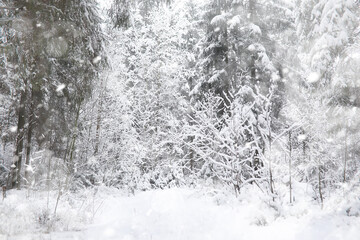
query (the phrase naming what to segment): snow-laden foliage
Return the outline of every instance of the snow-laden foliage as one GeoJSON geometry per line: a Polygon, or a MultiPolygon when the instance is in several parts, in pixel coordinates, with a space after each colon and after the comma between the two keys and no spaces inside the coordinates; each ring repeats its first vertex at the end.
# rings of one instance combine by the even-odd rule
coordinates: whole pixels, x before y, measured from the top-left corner
{"type": "MultiPolygon", "coordinates": [[[[66,217],[66,208],[71,209],[78,204],[71,200],[77,193],[101,189],[103,185],[113,187],[135,194],[139,191],[161,192],[167,188],[187,187],[221,189],[225,194],[237,196],[243,204],[260,197],[260,202],[250,206],[256,217],[247,219],[252,225],[261,226],[279,223],[278,218],[296,218],[307,215],[306,208],[318,208],[344,218],[359,216],[358,192],[359,162],[359,90],[360,44],[359,1],[345,0],[135,0],[14,1],[0,0],[0,183],[12,202],[4,198],[4,212],[17,218],[25,205],[18,205],[26,196],[14,189],[27,188],[27,194],[47,195],[45,212],[43,202],[36,203],[15,226],[27,226],[29,222],[56,230],[64,229],[64,222],[71,218],[87,223],[89,216],[79,220],[72,209],[66,217]],[[261,214],[262,209],[270,214],[261,214]],[[40,212],[34,210],[38,205],[40,212]]],[[[110,229],[105,237],[118,236],[110,229]]],[[[220,205],[227,200],[217,199],[220,205]]]]}
{"type": "Polygon", "coordinates": [[[298,33],[301,39],[305,42],[304,46],[304,50],[307,54],[306,58],[312,70],[324,76],[324,77],[328,82],[327,75],[329,78],[332,73],[335,60],[342,52],[347,44],[351,43],[354,36],[354,30],[358,27],[359,15],[359,9],[354,0],[342,0],[320,1],[307,0],[303,1],[297,1],[301,4],[298,10],[298,33]]]}

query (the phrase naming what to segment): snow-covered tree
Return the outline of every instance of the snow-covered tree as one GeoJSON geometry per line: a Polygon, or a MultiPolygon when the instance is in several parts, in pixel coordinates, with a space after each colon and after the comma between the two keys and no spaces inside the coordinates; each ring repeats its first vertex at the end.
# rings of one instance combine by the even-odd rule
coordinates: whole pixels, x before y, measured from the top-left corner
{"type": "Polygon", "coordinates": [[[72,147],[67,149],[65,137],[70,137],[73,127],[77,125],[76,119],[82,103],[91,90],[91,83],[96,75],[94,58],[101,54],[101,37],[98,26],[99,22],[96,12],[96,3],[92,1],[53,2],[49,3],[41,1],[13,1],[5,3],[5,9],[10,9],[14,11],[10,19],[11,23],[8,27],[11,38],[6,41],[10,49],[5,55],[6,61],[13,66],[10,71],[15,78],[7,78],[6,82],[15,87],[18,99],[17,124],[17,136],[15,144],[15,155],[13,169],[14,175],[12,185],[20,186],[21,178],[22,154],[25,147],[25,166],[30,167],[30,154],[31,148],[43,148],[50,149],[58,157],[65,155],[65,159],[69,160],[76,143],[67,144],[72,147]]]}
{"type": "Polygon", "coordinates": [[[332,75],[334,70],[334,65],[335,61],[342,53],[346,46],[351,43],[354,35],[354,31],[358,25],[359,15],[359,10],[356,4],[353,0],[336,0],[326,1],[300,0],[297,5],[299,6],[297,16],[298,34],[303,43],[301,52],[307,53],[304,62],[311,67],[311,71],[319,74],[321,78],[319,82],[324,83],[331,82],[332,75]]]}
{"type": "Polygon", "coordinates": [[[306,108],[309,112],[302,117],[312,116],[312,120],[307,125],[306,133],[309,137],[309,148],[322,155],[316,158],[329,159],[322,163],[324,173],[329,172],[327,177],[345,181],[348,169],[346,165],[353,162],[357,154],[353,144],[356,137],[358,124],[354,117],[357,109],[356,79],[354,82],[354,68],[356,64],[356,39],[359,16],[359,11],[354,1],[305,1],[298,1],[297,18],[297,32],[301,41],[300,50],[303,53],[300,58],[306,70],[302,78],[303,84],[306,88],[304,98],[308,103],[306,108]],[[322,129],[318,137],[313,134],[322,129]]]}
{"type": "MultiPolygon", "coordinates": [[[[205,19],[207,23],[207,32],[200,44],[201,48],[199,61],[197,65],[202,73],[197,80],[196,84],[191,93],[193,97],[195,111],[204,111],[203,107],[208,105],[203,103],[210,100],[205,96],[213,94],[221,99],[216,105],[218,117],[223,122],[218,122],[216,127],[219,131],[228,128],[227,121],[235,121],[242,130],[232,136],[232,138],[243,138],[237,145],[241,146],[247,144],[249,153],[238,156],[237,162],[247,163],[251,170],[258,173],[249,172],[245,173],[243,168],[243,176],[253,176],[258,174],[259,168],[264,167],[264,155],[267,143],[271,137],[275,121],[278,116],[282,103],[282,87],[281,71],[277,70],[278,61],[274,63],[271,58],[276,59],[276,55],[271,52],[267,52],[267,48],[274,49],[275,38],[271,39],[269,35],[269,24],[261,20],[265,12],[258,6],[257,1],[212,1],[208,6],[208,13],[205,19]],[[237,118],[237,111],[241,112],[241,118],[237,118]],[[247,111],[241,111],[244,107],[247,111]],[[270,125],[266,125],[266,120],[270,125]]],[[[269,9],[277,5],[268,5],[269,9]]]]}
{"type": "Polygon", "coordinates": [[[165,4],[153,7],[147,16],[143,16],[138,5],[133,5],[130,12],[131,24],[126,28],[116,29],[112,37],[117,37],[109,47],[112,69],[107,77],[106,86],[103,97],[103,107],[101,119],[102,128],[108,131],[102,131],[99,141],[99,151],[93,156],[101,162],[100,167],[106,184],[120,186],[130,183],[131,187],[143,188],[160,187],[173,183],[179,180],[182,173],[182,160],[183,154],[181,138],[181,121],[187,117],[189,94],[187,78],[190,71],[185,68],[185,63],[189,61],[188,44],[189,29],[194,23],[188,18],[191,7],[189,1],[174,3],[171,8],[165,4]]]}

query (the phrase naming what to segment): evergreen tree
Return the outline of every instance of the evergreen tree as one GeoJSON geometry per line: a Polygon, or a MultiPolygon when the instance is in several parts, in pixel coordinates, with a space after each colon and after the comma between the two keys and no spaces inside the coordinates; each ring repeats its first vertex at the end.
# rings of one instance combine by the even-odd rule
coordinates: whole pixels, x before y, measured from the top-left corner
{"type": "Polygon", "coordinates": [[[65,146],[64,137],[70,137],[70,133],[78,124],[76,120],[80,110],[81,104],[91,91],[91,81],[96,78],[96,64],[93,60],[101,54],[102,47],[99,26],[99,19],[96,14],[96,6],[94,1],[64,1],[60,2],[23,1],[8,2],[6,6],[11,9],[15,9],[10,30],[14,33],[14,37],[9,41],[13,48],[14,58],[8,53],[5,58],[15,66],[12,70],[18,77],[11,81],[19,90],[17,121],[17,135],[12,185],[20,187],[23,145],[26,139],[26,166],[30,165],[30,155],[31,147],[44,148],[49,149],[54,152],[56,156],[64,156],[64,152],[68,151],[68,157],[71,161],[75,145],[75,135],[73,135],[70,151],[65,146]],[[31,141],[34,136],[36,141],[31,141]]]}
{"type": "MultiPolygon", "coordinates": [[[[282,103],[282,84],[281,73],[270,59],[276,55],[267,52],[266,47],[272,49],[275,42],[267,34],[269,30],[268,25],[261,20],[264,13],[256,1],[212,1],[209,7],[207,18],[207,36],[201,41],[202,51],[198,67],[202,70],[202,74],[192,92],[193,96],[200,102],[204,101],[203,97],[210,93],[214,94],[222,99],[217,110],[218,119],[223,119],[216,127],[220,131],[224,128],[228,128],[227,121],[239,120],[240,130],[231,137],[242,140],[236,144],[240,147],[244,144],[249,145],[248,155],[241,154],[236,161],[247,165],[253,170],[242,170],[243,178],[248,178],[264,166],[264,156],[266,144],[270,140],[274,125],[274,121],[279,115],[282,103]],[[241,111],[241,117],[235,116],[241,111]],[[245,113],[240,109],[248,109],[245,113]],[[270,123],[269,127],[265,122],[270,123]]],[[[280,20],[278,24],[290,25],[289,21],[283,24],[280,20]]],[[[200,111],[204,104],[199,104],[200,111]]]]}

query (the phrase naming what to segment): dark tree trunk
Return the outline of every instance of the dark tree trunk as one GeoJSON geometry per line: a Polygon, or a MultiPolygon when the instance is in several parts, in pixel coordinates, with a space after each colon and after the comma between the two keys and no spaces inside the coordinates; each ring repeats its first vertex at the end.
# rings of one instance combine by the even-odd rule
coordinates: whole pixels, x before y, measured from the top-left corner
{"type": "Polygon", "coordinates": [[[74,124],[73,129],[72,139],[70,145],[69,154],[69,158],[67,162],[67,167],[69,171],[69,173],[73,173],[74,171],[74,157],[76,146],[76,142],[78,135],[78,125],[80,113],[82,101],[82,99],[81,98],[78,102],[77,106],[78,108],[77,110],[74,124]]]}
{"type": "Polygon", "coordinates": [[[321,169],[322,168],[318,167],[318,187],[319,195],[321,203],[321,208],[323,208],[323,197],[321,183],[321,169]]]}
{"type": "Polygon", "coordinates": [[[33,129],[34,115],[34,103],[32,102],[31,101],[30,110],[28,122],[27,137],[26,151],[25,158],[25,175],[26,185],[29,187],[31,183],[30,182],[30,167],[31,163],[30,160],[31,146],[33,129]]]}
{"type": "Polygon", "coordinates": [[[26,107],[25,109],[26,104],[27,92],[27,80],[26,81],[25,79],[24,88],[21,92],[19,107],[18,119],[17,130],[16,147],[14,157],[14,166],[16,166],[12,168],[12,176],[11,187],[14,188],[15,186],[19,189],[20,189],[21,183],[21,175],[22,155],[24,138],[25,132],[24,127],[25,129],[26,111],[26,107]]]}

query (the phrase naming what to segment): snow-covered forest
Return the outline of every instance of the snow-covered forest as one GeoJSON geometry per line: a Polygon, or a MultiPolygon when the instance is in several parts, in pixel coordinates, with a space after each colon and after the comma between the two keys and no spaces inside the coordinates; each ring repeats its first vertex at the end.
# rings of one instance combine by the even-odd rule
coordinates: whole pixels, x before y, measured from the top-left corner
{"type": "Polygon", "coordinates": [[[356,0],[0,0],[0,182],[2,194],[0,201],[0,239],[122,239],[127,240],[212,239],[216,240],[255,239],[360,239],[360,67],[360,2],[356,0]]]}

